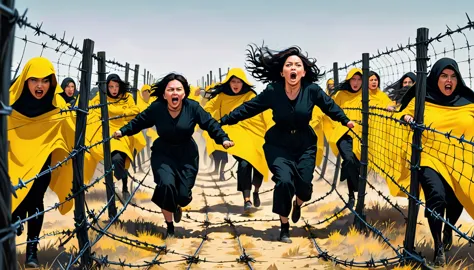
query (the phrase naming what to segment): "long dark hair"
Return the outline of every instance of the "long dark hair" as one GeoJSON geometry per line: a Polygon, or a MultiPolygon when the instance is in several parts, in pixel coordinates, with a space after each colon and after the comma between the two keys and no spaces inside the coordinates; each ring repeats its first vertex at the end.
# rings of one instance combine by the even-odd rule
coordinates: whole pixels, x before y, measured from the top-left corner
{"type": "Polygon", "coordinates": [[[157,96],[158,101],[159,100],[164,100],[163,96],[167,86],[169,82],[174,81],[172,80],[177,80],[182,83],[185,93],[185,98],[189,97],[190,91],[190,87],[186,78],[182,75],[175,73],[169,73],[156,83],[154,83],[151,87],[152,92],[154,92],[149,96],[157,96]]]}
{"type": "Polygon", "coordinates": [[[370,71],[369,74],[368,78],[370,79],[370,77],[375,76],[376,76],[377,80],[378,80],[378,84],[377,88],[380,89],[381,84],[381,80],[379,74],[374,71],[370,71]]]}
{"type": "Polygon", "coordinates": [[[268,47],[263,45],[260,47],[254,44],[250,44],[247,50],[247,59],[248,64],[245,66],[248,72],[256,79],[264,83],[280,82],[284,82],[284,79],[281,75],[285,62],[289,56],[297,55],[302,61],[306,75],[301,79],[303,82],[310,83],[317,82],[322,76],[319,69],[316,65],[316,59],[303,55],[301,50],[298,46],[293,46],[281,51],[270,50],[268,47]]]}
{"type": "Polygon", "coordinates": [[[109,74],[106,80],[107,81],[106,85],[107,89],[107,96],[108,96],[114,99],[124,99],[129,87],[129,85],[123,81],[121,79],[119,75],[115,74],[109,74]],[[108,86],[111,81],[117,82],[119,85],[119,91],[117,96],[115,97],[111,95],[108,89],[108,86]]]}

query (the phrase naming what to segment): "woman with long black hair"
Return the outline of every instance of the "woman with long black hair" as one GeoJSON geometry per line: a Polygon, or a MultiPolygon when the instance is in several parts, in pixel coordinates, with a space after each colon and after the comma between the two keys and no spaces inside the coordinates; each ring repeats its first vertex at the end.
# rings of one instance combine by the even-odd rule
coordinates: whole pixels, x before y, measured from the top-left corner
{"type": "Polygon", "coordinates": [[[227,115],[221,118],[221,125],[232,125],[261,113],[272,108],[274,125],[266,132],[265,137],[264,152],[268,166],[273,174],[272,179],[275,183],[273,206],[272,211],[280,216],[281,226],[280,241],[291,243],[288,218],[293,206],[292,221],[296,223],[301,215],[301,206],[304,201],[309,201],[312,194],[312,182],[315,166],[317,137],[309,124],[311,119],[314,106],[318,106],[326,114],[350,128],[354,127],[354,123],[350,121],[339,107],[315,82],[320,78],[320,72],[316,65],[316,61],[303,55],[299,47],[291,47],[276,53],[267,47],[250,46],[247,56],[248,62],[247,70],[258,80],[268,84],[265,90],[249,101],[245,102],[227,115]],[[296,194],[296,200],[292,203],[293,198],[296,194]]]}
{"type": "Polygon", "coordinates": [[[167,225],[167,237],[174,237],[174,228],[173,219],[177,223],[181,220],[182,214],[181,207],[188,205],[192,200],[192,190],[197,176],[199,163],[198,147],[192,137],[196,125],[208,132],[215,141],[226,149],[235,145],[230,140],[217,121],[210,116],[197,102],[187,98],[191,92],[188,82],[181,74],[170,73],[159,82],[152,85],[153,95],[157,96],[157,100],[127,124],[114,133],[113,137],[117,139],[123,136],[131,136],[140,132],[141,130],[155,126],[159,136],[154,142],[152,148],[151,164],[155,182],[157,185],[152,198],[153,202],[161,208],[167,225]]]}

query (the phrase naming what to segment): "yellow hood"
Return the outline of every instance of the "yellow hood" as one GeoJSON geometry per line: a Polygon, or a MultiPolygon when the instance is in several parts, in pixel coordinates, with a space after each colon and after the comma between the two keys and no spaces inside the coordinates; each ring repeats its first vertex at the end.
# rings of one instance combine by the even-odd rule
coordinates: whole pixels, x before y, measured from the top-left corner
{"type": "Polygon", "coordinates": [[[363,74],[362,69],[358,68],[352,68],[347,74],[345,80],[347,81],[349,80],[357,73],[363,74]]]}
{"type": "Polygon", "coordinates": [[[53,64],[47,59],[43,57],[36,57],[29,60],[24,67],[20,75],[14,83],[9,89],[10,95],[10,104],[14,104],[20,97],[24,88],[25,82],[30,78],[44,78],[52,74],[51,89],[55,89],[53,101],[53,105],[56,107],[63,107],[65,103],[62,97],[58,97],[57,94],[62,93],[63,89],[58,84],[53,64]]]}
{"type": "Polygon", "coordinates": [[[233,68],[229,70],[226,77],[224,81],[221,82],[221,84],[225,84],[226,83],[234,76],[240,79],[246,84],[250,86],[252,86],[252,84],[248,81],[246,76],[244,72],[241,68],[233,68]]]}

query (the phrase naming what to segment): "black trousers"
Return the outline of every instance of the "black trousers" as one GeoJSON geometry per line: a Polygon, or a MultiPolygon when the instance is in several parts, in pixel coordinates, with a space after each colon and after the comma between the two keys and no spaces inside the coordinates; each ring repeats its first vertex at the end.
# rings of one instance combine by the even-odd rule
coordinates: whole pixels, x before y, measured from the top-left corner
{"type": "Polygon", "coordinates": [[[235,156],[232,156],[238,161],[237,176],[237,191],[251,190],[252,186],[252,184],[257,187],[261,187],[263,180],[263,175],[259,172],[247,161],[239,157],[235,156]],[[253,178],[252,175],[252,170],[253,172],[253,178]]]}
{"type": "Polygon", "coordinates": [[[337,143],[337,147],[340,153],[341,157],[343,161],[341,165],[341,173],[340,182],[345,181],[347,178],[347,183],[349,191],[352,192],[357,191],[358,184],[359,180],[360,166],[360,162],[357,158],[353,151],[353,138],[347,133],[341,137],[337,143]]]}
{"type": "MultiPolygon", "coordinates": [[[[44,211],[44,196],[50,183],[51,179],[51,174],[49,173],[44,175],[33,181],[33,183],[27,195],[15,210],[12,214],[12,222],[16,222],[19,219],[24,219],[28,216],[32,216],[38,212],[44,211]]],[[[27,236],[28,240],[33,240],[39,237],[42,227],[44,219],[44,215],[40,215],[35,218],[28,221],[27,228],[27,236]]],[[[45,163],[40,171],[46,171],[51,162],[51,154],[45,163]]]]}
{"type": "Polygon", "coordinates": [[[128,176],[127,171],[125,168],[125,164],[126,160],[128,157],[125,153],[118,151],[114,151],[111,153],[112,163],[114,166],[114,174],[115,178],[120,179],[121,179],[123,183],[123,187],[122,191],[124,192],[128,192],[128,176]]]}
{"type": "Polygon", "coordinates": [[[178,206],[187,206],[192,200],[192,188],[194,187],[199,167],[199,155],[197,146],[193,140],[175,146],[167,144],[166,141],[161,140],[154,143],[154,148],[152,149],[151,164],[155,182],[157,184],[151,200],[159,207],[170,212],[175,212],[178,206]]]}
{"type": "MultiPolygon", "coordinates": [[[[446,215],[445,219],[447,219],[450,224],[455,225],[463,210],[463,206],[456,197],[453,190],[440,174],[431,168],[427,167],[422,167],[418,172],[419,180],[425,195],[426,207],[443,217],[446,215]]],[[[425,208],[425,216],[428,220],[435,244],[441,242],[441,234],[443,223],[442,221],[433,217],[429,211],[425,208]]],[[[449,226],[445,225],[445,233],[453,231],[449,226]]]]}
{"type": "Polygon", "coordinates": [[[272,179],[275,183],[272,212],[284,217],[288,217],[292,208],[292,200],[295,195],[303,201],[308,201],[311,199],[312,191],[312,182],[315,165],[316,151],[316,145],[311,145],[301,154],[289,153],[286,149],[265,143],[264,149],[268,165],[273,175],[272,179]]]}

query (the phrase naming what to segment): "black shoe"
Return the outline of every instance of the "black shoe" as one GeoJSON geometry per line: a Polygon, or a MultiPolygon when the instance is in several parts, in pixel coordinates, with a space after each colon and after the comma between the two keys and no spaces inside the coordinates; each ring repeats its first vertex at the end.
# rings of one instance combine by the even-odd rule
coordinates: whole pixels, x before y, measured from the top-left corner
{"type": "Polygon", "coordinates": [[[224,171],[222,171],[220,172],[220,176],[219,180],[221,181],[225,181],[226,179],[225,180],[225,175],[224,171]]]}
{"type": "Polygon", "coordinates": [[[443,233],[443,242],[444,250],[445,252],[450,250],[452,246],[453,242],[453,232],[451,228],[447,229],[445,229],[443,233]]]}
{"type": "Polygon", "coordinates": [[[434,258],[433,260],[434,266],[438,267],[442,267],[445,266],[446,260],[444,252],[444,248],[442,244],[440,245],[435,245],[434,258]]]}
{"type": "Polygon", "coordinates": [[[25,268],[38,268],[40,267],[39,262],[37,256],[37,242],[33,243],[27,243],[26,258],[25,264],[25,268]]]}
{"type": "Polygon", "coordinates": [[[292,240],[290,239],[289,228],[289,223],[285,223],[287,224],[281,224],[281,227],[280,236],[278,240],[284,243],[292,243],[292,240]]]}
{"type": "Polygon", "coordinates": [[[251,210],[252,206],[252,202],[250,201],[246,201],[244,204],[244,212],[247,212],[251,210]]]}
{"type": "Polygon", "coordinates": [[[295,200],[293,204],[293,209],[291,218],[292,218],[293,223],[297,223],[301,216],[301,205],[297,205],[297,201],[295,200]]]}
{"type": "Polygon", "coordinates": [[[175,236],[174,226],[173,222],[166,222],[167,226],[167,232],[166,236],[167,240],[169,238],[174,238],[175,236]]]}
{"type": "Polygon", "coordinates": [[[174,238],[175,236],[174,227],[173,229],[169,229],[168,227],[167,232],[166,239],[174,238]]]}
{"type": "Polygon", "coordinates": [[[253,192],[253,202],[255,207],[259,207],[261,204],[261,202],[259,196],[259,192],[253,192]]]}
{"type": "Polygon", "coordinates": [[[180,206],[177,206],[177,207],[173,215],[174,219],[175,222],[178,223],[179,223],[182,217],[182,210],[180,206]]]}

